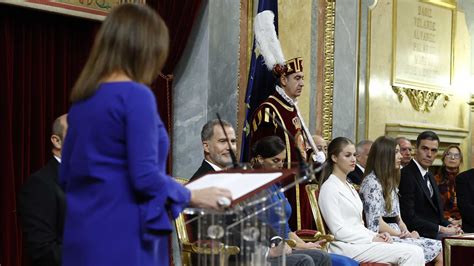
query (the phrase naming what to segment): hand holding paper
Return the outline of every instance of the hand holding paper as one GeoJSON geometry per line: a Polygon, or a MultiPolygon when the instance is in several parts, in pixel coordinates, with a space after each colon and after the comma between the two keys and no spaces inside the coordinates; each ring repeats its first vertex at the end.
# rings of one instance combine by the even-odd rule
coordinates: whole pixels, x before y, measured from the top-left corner
{"type": "Polygon", "coordinates": [[[231,192],[227,189],[219,188],[213,186],[213,187],[191,190],[191,205],[195,207],[212,209],[219,210],[225,207],[221,204],[219,204],[219,200],[225,199],[229,201],[229,203],[232,196],[231,192]]]}
{"type": "Polygon", "coordinates": [[[226,189],[230,191],[232,195],[231,199],[234,201],[276,179],[283,174],[279,172],[275,172],[273,173],[215,173],[206,175],[186,185],[187,188],[191,190],[215,187],[226,189]]]}

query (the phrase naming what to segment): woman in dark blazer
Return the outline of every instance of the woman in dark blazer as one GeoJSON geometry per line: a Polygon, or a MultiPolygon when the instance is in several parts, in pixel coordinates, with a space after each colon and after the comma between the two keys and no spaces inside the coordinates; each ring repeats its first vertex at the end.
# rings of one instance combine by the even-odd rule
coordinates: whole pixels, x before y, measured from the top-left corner
{"type": "Polygon", "coordinates": [[[462,220],[462,228],[464,232],[474,233],[474,168],[463,172],[456,177],[457,199],[458,207],[460,211],[462,220]]]}

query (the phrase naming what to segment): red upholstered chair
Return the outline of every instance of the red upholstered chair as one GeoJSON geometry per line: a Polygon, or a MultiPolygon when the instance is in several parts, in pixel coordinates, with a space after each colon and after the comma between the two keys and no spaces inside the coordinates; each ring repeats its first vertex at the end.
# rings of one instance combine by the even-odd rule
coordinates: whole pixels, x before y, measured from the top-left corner
{"type": "MultiPolygon", "coordinates": [[[[327,242],[334,240],[334,236],[330,235],[325,232],[329,232],[320,211],[318,203],[319,191],[319,186],[316,184],[309,184],[305,186],[310,203],[311,207],[311,208],[317,229],[322,235],[329,236],[333,239],[327,242]]],[[[367,262],[363,263],[360,263],[361,266],[386,266],[391,264],[382,263],[378,263],[367,262]]]]}

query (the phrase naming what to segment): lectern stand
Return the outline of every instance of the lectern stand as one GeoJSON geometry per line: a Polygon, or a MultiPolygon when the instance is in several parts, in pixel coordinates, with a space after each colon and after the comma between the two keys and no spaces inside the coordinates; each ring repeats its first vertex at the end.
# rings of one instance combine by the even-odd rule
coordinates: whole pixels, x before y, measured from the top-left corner
{"type": "MultiPolygon", "coordinates": [[[[233,197],[230,207],[223,212],[189,208],[184,211],[186,215],[186,228],[192,244],[192,265],[267,265],[267,257],[272,246],[281,247],[284,243],[278,246],[279,241],[284,240],[284,232],[288,217],[285,216],[284,205],[286,201],[284,197],[276,198],[275,189],[280,183],[294,176],[290,170],[276,172],[260,171],[234,171],[230,170],[206,175],[197,180],[185,186],[191,189],[198,189],[213,186],[231,189],[233,197]]],[[[285,258],[281,255],[281,265],[285,264],[285,258]]],[[[282,191],[289,188],[293,185],[288,185],[280,190],[282,191]]]]}

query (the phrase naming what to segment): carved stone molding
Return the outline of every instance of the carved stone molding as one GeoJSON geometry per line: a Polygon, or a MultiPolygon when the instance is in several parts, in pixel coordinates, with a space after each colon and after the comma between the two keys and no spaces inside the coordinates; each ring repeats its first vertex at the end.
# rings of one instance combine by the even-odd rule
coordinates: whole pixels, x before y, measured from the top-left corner
{"type": "Polygon", "coordinates": [[[472,97],[471,98],[468,104],[469,104],[471,108],[471,112],[474,112],[474,94],[470,96],[472,97]]]}
{"type": "Polygon", "coordinates": [[[438,101],[443,98],[443,107],[446,107],[451,97],[447,94],[439,92],[430,91],[411,88],[407,88],[395,86],[392,86],[393,91],[397,94],[399,102],[402,102],[405,95],[408,98],[413,108],[417,111],[426,112],[430,112],[438,101]]]}
{"type": "Polygon", "coordinates": [[[323,95],[322,99],[323,103],[322,114],[322,135],[324,139],[332,139],[333,112],[332,108],[333,104],[334,76],[334,60],[335,28],[335,20],[336,0],[326,0],[326,7],[324,21],[324,52],[323,87],[323,95]]]}
{"type": "Polygon", "coordinates": [[[440,139],[439,146],[439,150],[435,161],[433,165],[438,166],[442,164],[442,159],[441,157],[443,153],[449,145],[456,145],[461,146],[470,135],[469,129],[465,128],[454,127],[448,126],[442,126],[434,124],[421,123],[411,122],[389,122],[385,124],[385,135],[395,138],[401,136],[408,138],[414,146],[418,135],[422,132],[427,130],[431,130],[437,133],[440,139]]]}

